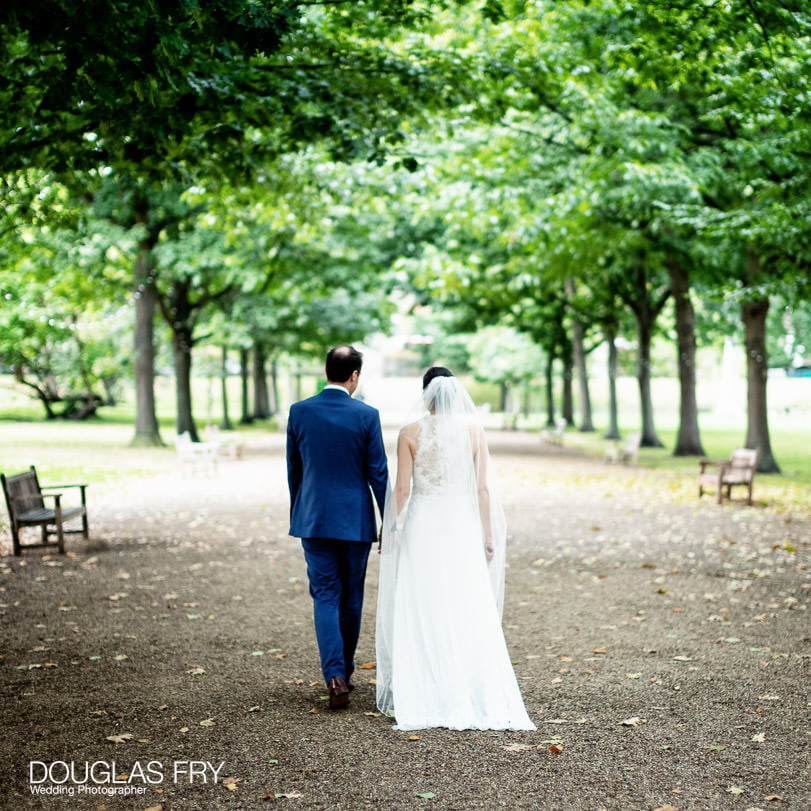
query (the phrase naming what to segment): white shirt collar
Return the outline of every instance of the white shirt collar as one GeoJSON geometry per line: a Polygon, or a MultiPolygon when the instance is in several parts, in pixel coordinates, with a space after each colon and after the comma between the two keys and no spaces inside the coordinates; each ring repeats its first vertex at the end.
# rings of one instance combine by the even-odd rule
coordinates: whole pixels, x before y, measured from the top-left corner
{"type": "Polygon", "coordinates": [[[347,396],[351,396],[347,389],[341,385],[335,384],[328,384],[324,388],[324,390],[330,389],[337,390],[344,392],[347,396]]]}

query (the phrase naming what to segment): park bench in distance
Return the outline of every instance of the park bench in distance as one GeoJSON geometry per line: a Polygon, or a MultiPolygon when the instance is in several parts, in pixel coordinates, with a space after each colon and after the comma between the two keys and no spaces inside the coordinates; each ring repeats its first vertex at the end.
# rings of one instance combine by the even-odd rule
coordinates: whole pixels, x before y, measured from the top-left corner
{"type": "Polygon", "coordinates": [[[641,433],[636,432],[629,435],[623,444],[617,441],[606,449],[606,461],[610,463],[625,463],[635,465],[637,461],[641,440],[641,433]]]}
{"type": "Polygon", "coordinates": [[[752,506],[752,498],[753,482],[758,460],[758,450],[746,449],[737,449],[732,452],[730,460],[718,461],[703,459],[699,461],[700,469],[698,478],[699,490],[699,499],[703,494],[705,488],[715,489],[717,493],[717,503],[721,505],[725,491],[727,500],[731,500],[731,490],[733,486],[745,486],[748,490],[747,505],[752,506]],[[718,466],[718,472],[708,472],[706,468],[718,466]]]}
{"type": "Polygon", "coordinates": [[[184,468],[188,466],[193,474],[199,470],[208,473],[217,473],[217,457],[219,449],[219,442],[196,442],[192,440],[190,433],[187,431],[175,436],[175,445],[180,461],[184,468]]]}
{"type": "Polygon", "coordinates": [[[9,514],[14,554],[19,556],[23,549],[56,546],[59,552],[64,554],[64,535],[82,533],[85,539],[89,537],[86,501],[86,484],[65,484],[40,487],[35,467],[31,466],[29,470],[19,474],[8,476],[0,474],[9,514]],[[50,493],[43,495],[43,490],[62,490],[69,488],[80,488],[81,506],[63,507],[61,501],[62,493],[50,493]],[[42,540],[36,543],[21,544],[20,533],[21,528],[41,526],[42,540]],[[80,516],[82,520],[82,529],[65,530],[63,526],[64,522],[80,516]],[[53,508],[45,507],[44,497],[55,499],[53,508]],[[51,535],[56,535],[56,541],[48,540],[51,535]]]}
{"type": "Polygon", "coordinates": [[[560,418],[556,420],[554,427],[545,429],[541,433],[541,440],[547,442],[559,445],[563,445],[563,437],[568,424],[566,418],[560,418]]]}

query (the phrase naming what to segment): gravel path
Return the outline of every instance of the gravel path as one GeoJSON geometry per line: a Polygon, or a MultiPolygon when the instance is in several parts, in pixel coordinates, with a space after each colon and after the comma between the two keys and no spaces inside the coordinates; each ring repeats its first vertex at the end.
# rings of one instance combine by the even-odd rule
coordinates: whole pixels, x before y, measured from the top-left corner
{"type": "Polygon", "coordinates": [[[504,628],[535,733],[425,731],[397,734],[374,707],[374,613],[378,559],[372,555],[367,587],[367,615],[359,651],[358,687],[347,712],[332,713],[325,706],[302,557],[298,543],[286,536],[287,503],[282,440],[275,434],[250,447],[242,461],[223,461],[216,476],[181,474],[167,453],[163,472],[121,485],[92,488],[91,543],[69,540],[70,556],[29,554],[0,559],[3,711],[0,808],[135,809],[246,809],[273,806],[306,809],[696,809],[809,808],[809,665],[811,658],[809,614],[811,521],[770,510],[687,499],[669,474],[609,467],[571,450],[540,446],[536,437],[504,432],[491,440],[511,533],[504,628]],[[82,782],[87,763],[97,782],[82,782]],[[75,769],[66,783],[64,762],[75,769]]]}

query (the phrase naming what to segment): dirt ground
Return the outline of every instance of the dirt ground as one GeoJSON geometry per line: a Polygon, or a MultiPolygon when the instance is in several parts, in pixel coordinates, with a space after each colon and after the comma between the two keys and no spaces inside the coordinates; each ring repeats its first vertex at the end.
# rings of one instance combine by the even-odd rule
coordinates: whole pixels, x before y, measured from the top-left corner
{"type": "Polygon", "coordinates": [[[91,541],[69,538],[67,556],[29,552],[1,558],[3,734],[0,738],[0,808],[93,809],[412,809],[802,809],[811,807],[809,780],[811,626],[809,620],[811,521],[769,504],[716,506],[713,499],[684,498],[684,484],[669,474],[614,467],[517,432],[492,435],[492,448],[510,527],[504,628],[529,714],[539,728],[533,733],[450,731],[395,732],[374,705],[374,617],[378,557],[372,555],[355,691],[348,711],[330,712],[325,704],[300,544],[286,535],[287,503],[282,437],[274,434],[253,442],[241,460],[222,460],[217,472],[180,470],[171,453],[155,474],[91,488],[91,541]]]}

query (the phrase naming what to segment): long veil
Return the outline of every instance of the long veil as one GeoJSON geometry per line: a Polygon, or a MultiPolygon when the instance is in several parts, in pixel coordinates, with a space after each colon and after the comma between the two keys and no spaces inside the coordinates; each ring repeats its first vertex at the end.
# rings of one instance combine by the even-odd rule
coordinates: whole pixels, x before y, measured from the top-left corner
{"type": "MultiPolygon", "coordinates": [[[[482,558],[487,559],[485,542],[492,557],[486,562],[493,596],[500,618],[503,606],[506,535],[506,522],[497,492],[484,431],[476,407],[463,385],[454,377],[435,377],[423,391],[420,425],[430,427],[432,459],[434,463],[438,495],[446,491],[454,496],[450,503],[457,505],[461,503],[480,515],[482,528],[482,558]]],[[[377,667],[377,706],[384,714],[393,715],[394,701],[392,690],[392,647],[396,600],[396,588],[399,557],[411,497],[398,508],[391,482],[397,476],[392,472],[383,521],[376,627],[377,667]]]]}

